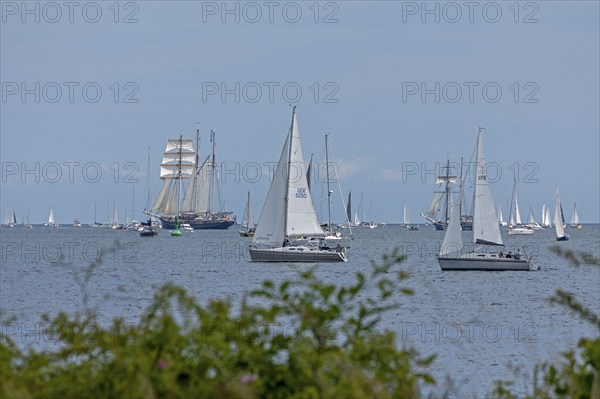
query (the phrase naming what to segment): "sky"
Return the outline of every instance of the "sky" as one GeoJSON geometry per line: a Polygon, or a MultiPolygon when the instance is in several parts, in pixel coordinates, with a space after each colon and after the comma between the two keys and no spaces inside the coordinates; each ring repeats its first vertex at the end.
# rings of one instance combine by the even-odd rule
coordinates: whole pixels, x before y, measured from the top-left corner
{"type": "MultiPolygon", "coordinates": [[[[582,223],[600,222],[600,163],[599,2],[593,1],[483,2],[403,2],[381,1],[285,2],[213,2],[177,1],[94,2],[2,2],[0,33],[0,157],[2,168],[0,203],[2,213],[14,211],[19,220],[29,212],[32,224],[45,222],[52,206],[58,223],[93,222],[95,203],[99,222],[105,221],[114,201],[122,218],[134,208],[138,221],[147,201],[148,152],[150,156],[150,194],[152,202],[160,187],[159,161],[168,138],[194,138],[197,127],[201,132],[200,154],[208,154],[210,129],[215,129],[224,205],[241,219],[248,190],[252,194],[255,215],[259,215],[269,187],[269,167],[277,160],[289,128],[292,105],[296,105],[305,158],[324,165],[324,133],[328,133],[344,199],[351,189],[356,210],[362,193],[366,218],[391,223],[402,221],[402,203],[407,202],[413,223],[418,221],[434,190],[436,171],[449,159],[455,165],[470,161],[479,127],[484,127],[486,159],[497,174],[491,190],[506,218],[515,179],[522,215],[532,207],[539,221],[543,203],[554,209],[556,184],[568,220],[575,201],[582,223]]],[[[344,204],[335,187],[334,220],[341,221],[344,204]]],[[[324,210],[321,187],[317,182],[312,195],[318,213],[324,210]]]]}

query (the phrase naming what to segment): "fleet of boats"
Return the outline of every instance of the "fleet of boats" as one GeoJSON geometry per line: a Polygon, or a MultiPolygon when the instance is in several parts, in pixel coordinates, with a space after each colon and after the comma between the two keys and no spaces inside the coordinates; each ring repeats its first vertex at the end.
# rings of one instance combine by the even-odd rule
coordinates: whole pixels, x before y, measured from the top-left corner
{"type": "MultiPolygon", "coordinates": [[[[325,135],[325,181],[327,208],[326,221],[320,224],[314,207],[311,183],[312,154],[308,167],[304,160],[297,113],[294,106],[290,126],[258,222],[254,220],[251,196],[248,192],[239,236],[253,238],[249,248],[250,259],[254,262],[346,262],[348,244],[344,243],[342,231],[347,231],[352,240],[352,228],[365,227],[372,229],[378,226],[371,217],[368,223],[364,217],[364,196],[362,192],[358,210],[352,215],[352,192],[348,193],[343,223],[334,225],[332,221],[332,193],[331,184],[337,182],[342,204],[344,199],[336,172],[330,173],[329,166],[333,159],[330,151],[329,135],[325,135]]],[[[483,143],[483,128],[477,134],[472,204],[470,212],[466,212],[465,178],[461,162],[460,173],[453,173],[449,159],[438,176],[431,200],[422,215],[426,223],[445,233],[437,259],[441,270],[533,270],[532,259],[518,253],[503,253],[503,243],[500,228],[506,228],[507,235],[532,235],[535,231],[555,226],[556,241],[569,241],[558,185],[556,189],[556,204],[553,220],[550,208],[543,204],[539,224],[530,206],[528,223],[523,223],[519,208],[516,178],[514,182],[508,222],[504,220],[501,205],[495,206],[487,176],[487,168],[483,143]],[[473,250],[465,251],[461,231],[471,231],[473,250]]],[[[150,207],[150,149],[148,149],[148,199],[144,212],[148,217],[147,222],[130,221],[126,213],[126,224],[120,224],[116,205],[113,201],[110,221],[104,224],[97,221],[96,202],[94,206],[94,222],[88,226],[137,231],[143,237],[156,237],[160,229],[170,230],[172,237],[197,230],[227,229],[236,223],[236,216],[222,207],[216,156],[216,132],[210,131],[210,152],[205,158],[200,158],[200,134],[197,128],[195,140],[185,138],[169,139],[162,155],[159,177],[163,185],[150,207]]],[[[405,201],[402,210],[402,226],[411,231],[418,231],[418,226],[411,223],[407,205],[405,201]]],[[[17,226],[16,214],[5,209],[3,227],[13,228],[17,226]]],[[[581,228],[577,207],[574,203],[570,228],[581,228]]],[[[60,228],[52,207],[48,219],[43,225],[52,228],[60,228]]],[[[22,216],[23,227],[33,229],[28,209],[26,221],[22,216]]],[[[72,226],[78,228],[83,226],[79,218],[75,218],[72,226]]]]}

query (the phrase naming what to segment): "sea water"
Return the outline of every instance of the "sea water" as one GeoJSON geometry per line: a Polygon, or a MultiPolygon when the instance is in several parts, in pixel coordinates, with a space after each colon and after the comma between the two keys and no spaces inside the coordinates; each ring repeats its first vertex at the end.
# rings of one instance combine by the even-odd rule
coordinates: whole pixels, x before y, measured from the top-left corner
{"type": "MultiPolygon", "coordinates": [[[[504,230],[505,252],[519,248],[542,270],[531,272],[441,272],[435,256],[443,239],[443,232],[435,231],[433,226],[420,226],[418,231],[410,231],[400,226],[354,229],[347,263],[320,264],[316,270],[320,278],[338,284],[352,284],[356,272],[368,272],[371,259],[380,262],[382,254],[396,248],[408,258],[396,268],[410,272],[405,284],[416,292],[411,296],[397,295],[401,306],[384,317],[379,327],[395,331],[399,347],[415,348],[423,357],[435,354],[437,358],[427,371],[436,378],[438,385],[425,391],[436,396],[446,391],[456,397],[480,397],[491,391],[494,379],[516,381],[515,392],[524,393],[531,388],[534,365],[545,361],[558,362],[562,351],[574,349],[580,337],[597,335],[597,330],[565,307],[550,304],[548,299],[559,289],[573,293],[582,304],[598,313],[600,300],[600,268],[591,266],[574,267],[548,249],[555,244],[563,248],[589,252],[597,256],[600,245],[600,225],[586,225],[581,229],[567,229],[570,241],[557,243],[553,229],[537,230],[533,236],[507,236],[504,230]]],[[[246,249],[251,239],[239,237],[236,226],[224,231],[195,231],[174,239],[167,231],[159,230],[159,236],[142,238],[137,232],[90,227],[53,229],[36,225],[34,229],[1,227],[0,311],[3,331],[21,347],[52,348],[52,343],[41,322],[42,314],[56,315],[59,310],[73,314],[94,311],[102,323],[119,316],[129,323],[136,323],[141,313],[151,302],[156,289],[168,282],[182,286],[202,303],[212,299],[228,299],[238,305],[245,294],[258,287],[265,280],[293,279],[298,271],[308,269],[309,265],[251,263],[246,249]]],[[[462,232],[466,243],[471,234],[462,232]]],[[[366,293],[375,297],[376,291],[366,293]]]]}

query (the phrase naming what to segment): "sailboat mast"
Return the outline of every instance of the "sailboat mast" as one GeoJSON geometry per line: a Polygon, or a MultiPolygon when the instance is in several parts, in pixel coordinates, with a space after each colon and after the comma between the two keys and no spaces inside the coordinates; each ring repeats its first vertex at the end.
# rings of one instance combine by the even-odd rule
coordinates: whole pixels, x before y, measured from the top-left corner
{"type": "Polygon", "coordinates": [[[449,159],[447,160],[446,171],[446,190],[445,188],[446,195],[445,216],[444,223],[448,223],[449,221],[450,195],[451,195],[450,188],[450,177],[449,172],[450,168],[449,163],[449,159]]]}
{"type": "Polygon", "coordinates": [[[195,179],[190,180],[194,183],[192,201],[192,210],[197,213],[197,183],[196,179],[198,178],[199,158],[199,141],[200,143],[199,127],[197,127],[196,132],[196,150],[195,165],[194,169],[195,179]]]}
{"type": "Polygon", "coordinates": [[[511,198],[511,202],[509,214],[509,225],[510,227],[513,222],[514,224],[513,215],[513,208],[515,195],[516,185],[516,179],[514,179],[513,186],[513,190],[511,198]]]}
{"type": "Polygon", "coordinates": [[[212,152],[212,157],[211,166],[212,170],[211,185],[211,203],[209,212],[211,213],[215,210],[214,203],[215,180],[215,152],[216,134],[214,130],[215,129],[211,130],[212,152]]]}
{"type": "Polygon", "coordinates": [[[325,148],[326,164],[327,184],[328,216],[328,230],[331,235],[331,194],[329,177],[329,173],[328,142],[328,134],[326,134],[325,137],[325,148]]]}
{"type": "Polygon", "coordinates": [[[148,147],[148,154],[147,174],[147,202],[146,209],[149,213],[150,211],[149,206],[150,200],[150,147],[148,147]]]}
{"type": "Polygon", "coordinates": [[[180,132],[179,155],[179,160],[178,177],[177,198],[177,219],[179,218],[180,208],[181,183],[182,163],[182,135],[180,132]]]}
{"type": "Polygon", "coordinates": [[[291,164],[291,153],[293,141],[293,127],[296,107],[294,106],[293,108],[291,125],[289,132],[289,143],[287,165],[287,169],[283,172],[288,174],[287,175],[285,187],[285,191],[284,202],[285,206],[284,219],[284,233],[285,241],[287,241],[287,229],[288,219],[289,197],[289,180],[291,164]]]}

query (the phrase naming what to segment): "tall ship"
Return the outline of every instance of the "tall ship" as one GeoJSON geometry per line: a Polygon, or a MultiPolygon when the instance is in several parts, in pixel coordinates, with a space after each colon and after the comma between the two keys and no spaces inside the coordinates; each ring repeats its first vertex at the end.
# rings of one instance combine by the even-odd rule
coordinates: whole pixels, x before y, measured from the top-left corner
{"type": "Polygon", "coordinates": [[[216,135],[213,129],[210,134],[211,152],[201,163],[199,155],[199,144],[200,140],[199,129],[196,130],[196,143],[191,139],[185,139],[181,136],[177,139],[169,139],[160,166],[160,179],[164,181],[162,187],[150,210],[144,213],[159,218],[163,229],[175,230],[178,224],[189,224],[192,229],[226,229],[235,224],[236,219],[231,212],[219,210],[215,203],[215,194],[217,194],[217,199],[221,199],[215,151],[216,143],[216,135]]]}
{"type": "MultiPolygon", "coordinates": [[[[448,159],[446,166],[442,167],[445,172],[436,177],[436,186],[434,190],[432,198],[424,213],[421,213],[427,223],[432,223],[437,230],[446,230],[449,222],[452,203],[452,185],[456,185],[459,177],[450,174],[451,167],[448,159]],[[442,205],[443,209],[441,216],[439,215],[442,205]]],[[[473,219],[471,215],[466,215],[461,212],[460,217],[460,222],[461,230],[466,231],[471,231],[473,219]]],[[[460,202],[459,209],[463,210],[467,207],[460,202]]]]}

